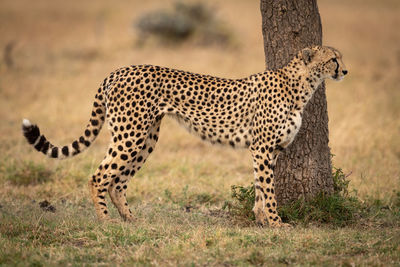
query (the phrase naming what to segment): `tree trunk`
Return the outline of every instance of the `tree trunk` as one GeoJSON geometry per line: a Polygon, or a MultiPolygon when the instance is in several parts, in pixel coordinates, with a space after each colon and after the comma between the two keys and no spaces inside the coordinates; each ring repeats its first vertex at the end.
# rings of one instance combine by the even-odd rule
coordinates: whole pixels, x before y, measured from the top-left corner
{"type": "MultiPolygon", "coordinates": [[[[283,203],[303,197],[307,199],[321,192],[333,192],[333,184],[329,143],[327,105],[324,84],[323,83],[306,106],[304,113],[302,126],[294,141],[278,158],[275,171],[275,184],[278,203],[283,203]]],[[[262,26],[266,65],[266,69],[278,69],[287,64],[295,55],[298,51],[306,47],[322,44],[322,26],[316,0],[261,0],[262,26]]]]}

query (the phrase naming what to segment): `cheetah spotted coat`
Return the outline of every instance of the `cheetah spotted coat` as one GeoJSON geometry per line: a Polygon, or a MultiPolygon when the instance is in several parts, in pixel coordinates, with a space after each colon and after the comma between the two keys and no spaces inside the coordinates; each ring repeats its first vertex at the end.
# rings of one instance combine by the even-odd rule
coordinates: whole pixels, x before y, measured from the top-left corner
{"type": "Polygon", "coordinates": [[[257,222],[262,225],[283,226],[281,220],[277,213],[274,186],[274,167],[279,153],[292,142],[301,125],[301,121],[304,108],[318,86],[326,78],[341,80],[347,72],[341,60],[341,54],[333,48],[320,46],[301,50],[286,67],[275,71],[268,70],[242,79],[226,79],[150,65],[132,66],[116,70],[105,79],[96,93],[90,120],[83,135],[69,145],[58,147],[49,142],[36,125],[31,124],[28,119],[23,120],[23,133],[29,143],[37,150],[52,158],[64,159],[75,155],[85,150],[95,139],[106,121],[112,135],[112,140],[105,158],[89,181],[90,192],[99,219],[107,219],[109,215],[105,198],[107,192],[123,219],[132,220],[134,216],[128,206],[126,199],[126,192],[129,179],[137,173],[153,150],[158,139],[161,120],[166,115],[174,117],[191,132],[212,143],[226,144],[236,148],[249,148],[253,157],[256,196],[254,210],[257,222]]]}

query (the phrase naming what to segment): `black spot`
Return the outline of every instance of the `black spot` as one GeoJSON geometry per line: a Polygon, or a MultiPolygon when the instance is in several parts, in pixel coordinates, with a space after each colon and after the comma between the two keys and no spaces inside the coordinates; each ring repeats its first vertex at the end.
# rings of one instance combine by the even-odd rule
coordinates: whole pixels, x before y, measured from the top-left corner
{"type": "Polygon", "coordinates": [[[136,143],[136,145],[140,145],[143,141],[142,137],[141,139],[138,139],[136,143]]]}
{"type": "Polygon", "coordinates": [[[34,144],[37,139],[40,135],[40,131],[38,127],[35,125],[34,125],[27,127],[23,126],[23,131],[24,135],[30,144],[34,144]]]}
{"type": "Polygon", "coordinates": [[[58,148],[57,147],[53,147],[51,154],[52,159],[53,158],[57,158],[58,156],[58,148]]]}
{"type": "Polygon", "coordinates": [[[62,149],[62,154],[65,154],[63,155],[68,156],[69,152],[68,146],[64,146],[62,149]]]}
{"type": "Polygon", "coordinates": [[[77,141],[75,141],[72,143],[72,147],[76,150],[79,150],[79,145],[77,141]]]}
{"type": "Polygon", "coordinates": [[[46,141],[41,150],[41,151],[43,154],[47,154],[47,152],[50,146],[50,143],[47,141],[46,141]]]}
{"type": "Polygon", "coordinates": [[[46,140],[46,138],[42,135],[41,135],[38,143],[34,146],[36,150],[37,149],[38,151],[42,151],[41,150],[46,140]]]}

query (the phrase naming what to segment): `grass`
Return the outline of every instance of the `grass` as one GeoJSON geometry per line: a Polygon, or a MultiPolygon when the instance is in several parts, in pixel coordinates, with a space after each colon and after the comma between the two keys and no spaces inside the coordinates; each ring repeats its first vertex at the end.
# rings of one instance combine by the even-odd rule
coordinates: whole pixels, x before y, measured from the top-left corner
{"type": "MultiPolygon", "coordinates": [[[[354,194],[349,194],[348,188],[349,184],[347,177],[340,168],[334,168],[335,171],[332,175],[334,183],[334,194],[328,195],[323,193],[319,194],[309,200],[301,199],[287,203],[278,207],[278,212],[284,222],[294,225],[301,225],[306,226],[310,224],[319,225],[323,224],[331,226],[341,227],[354,224],[363,216],[368,217],[372,215],[363,212],[372,206],[363,204],[354,194]]],[[[226,201],[223,208],[229,211],[232,216],[245,221],[250,220],[254,221],[255,217],[252,211],[255,199],[255,194],[254,185],[252,184],[249,186],[242,186],[232,185],[232,201],[226,201]]],[[[378,200],[371,205],[382,208],[382,203],[378,200]]],[[[395,216],[397,211],[396,207],[392,215],[395,216]]],[[[397,200],[395,199],[392,204],[396,206],[397,200]]]]}
{"type": "MultiPolygon", "coordinates": [[[[399,242],[399,219],[390,221],[386,210],[384,217],[376,218],[370,215],[367,220],[343,227],[332,227],[328,224],[322,225],[295,226],[293,229],[283,230],[260,228],[254,225],[243,226],[221,211],[217,213],[208,211],[203,207],[188,211],[171,202],[137,203],[132,206],[137,212],[137,221],[131,224],[121,222],[111,223],[96,223],[90,202],[80,203],[56,201],[57,213],[43,212],[36,203],[28,202],[19,205],[18,213],[14,211],[15,203],[3,203],[0,221],[1,246],[0,263],[25,265],[30,264],[57,265],[73,262],[78,265],[84,264],[159,265],[175,266],[180,265],[242,265],[253,264],[257,265],[272,264],[344,264],[348,263],[361,264],[393,264],[400,260],[398,248],[399,242]]],[[[116,211],[112,209],[112,215],[116,217],[116,211]]]]}
{"type": "Polygon", "coordinates": [[[358,200],[354,197],[346,198],[336,194],[330,195],[319,194],[316,197],[309,201],[299,200],[291,204],[282,206],[280,210],[280,215],[284,221],[299,223],[306,225],[310,223],[325,224],[342,227],[356,222],[359,218],[357,213],[360,212],[361,206],[358,200]]]}
{"type": "Polygon", "coordinates": [[[14,185],[19,186],[23,186],[39,184],[51,181],[54,173],[54,171],[48,168],[42,164],[38,164],[32,161],[13,162],[6,161],[0,164],[0,172],[4,180],[3,182],[7,181],[14,185]]]}
{"type": "Polygon", "coordinates": [[[365,265],[392,266],[400,263],[400,142],[398,136],[400,125],[400,105],[398,45],[400,36],[395,25],[399,24],[399,2],[394,0],[318,1],[324,30],[324,43],[339,49],[350,72],[343,83],[327,83],[330,141],[334,165],[343,168],[335,171],[336,195],[320,196],[309,204],[301,200],[279,209],[281,215],[295,227],[286,230],[257,227],[251,219],[252,201],[243,202],[245,206],[236,205],[238,213],[223,208],[226,201],[235,203],[231,196],[231,185],[236,185],[237,196],[249,201],[252,188],[247,186],[253,179],[252,164],[249,152],[209,145],[188,134],[173,121],[166,118],[161,127],[160,141],[144,167],[131,181],[128,188],[128,200],[137,220],[130,224],[119,221],[117,211],[112,207],[110,213],[115,222],[97,223],[87,187],[87,181],[103,157],[110,137],[105,129],[88,151],[70,160],[56,161],[45,158],[26,144],[20,133],[21,119],[26,117],[39,125],[48,138],[56,144],[68,143],[80,135],[89,115],[93,97],[98,85],[107,74],[120,66],[148,63],[238,79],[264,69],[259,1],[206,1],[211,6],[216,5],[219,18],[230,25],[236,46],[227,49],[216,46],[201,46],[188,42],[177,47],[149,44],[142,47],[135,46],[137,34],[132,31],[132,24],[141,15],[165,5],[165,1],[57,1],[17,1],[7,0],[0,3],[0,50],[7,54],[7,58],[0,57],[0,227],[0,265],[23,266],[87,265],[236,266],[305,265],[342,266],[365,265]]]}

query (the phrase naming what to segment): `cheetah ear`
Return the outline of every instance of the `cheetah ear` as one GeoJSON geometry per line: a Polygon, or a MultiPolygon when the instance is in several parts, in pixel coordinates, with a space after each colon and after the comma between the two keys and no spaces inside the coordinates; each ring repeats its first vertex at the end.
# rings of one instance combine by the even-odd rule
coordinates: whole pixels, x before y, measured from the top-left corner
{"type": "Polygon", "coordinates": [[[302,50],[302,58],[305,64],[305,65],[309,64],[312,60],[315,54],[315,51],[309,48],[306,48],[302,50]]]}

